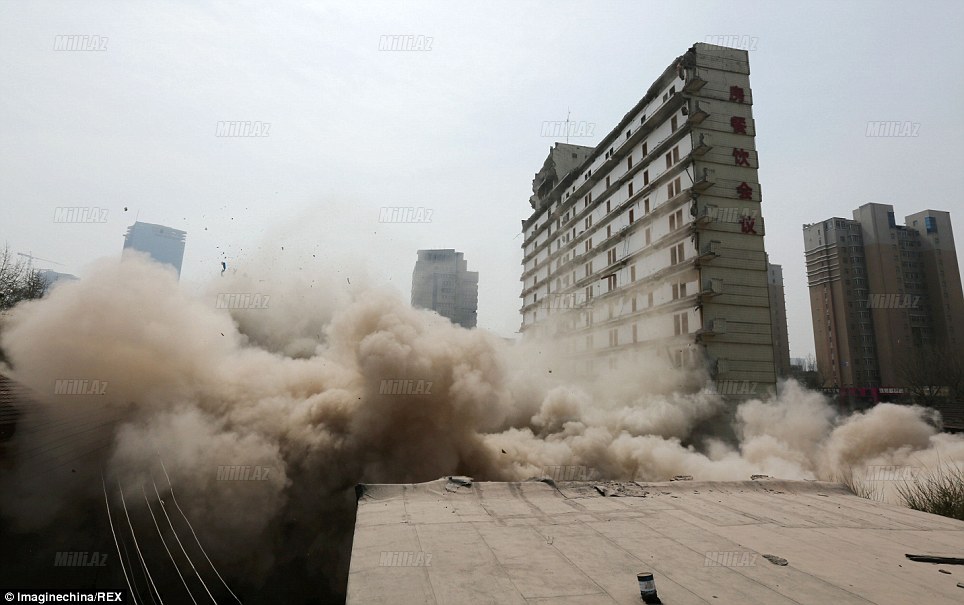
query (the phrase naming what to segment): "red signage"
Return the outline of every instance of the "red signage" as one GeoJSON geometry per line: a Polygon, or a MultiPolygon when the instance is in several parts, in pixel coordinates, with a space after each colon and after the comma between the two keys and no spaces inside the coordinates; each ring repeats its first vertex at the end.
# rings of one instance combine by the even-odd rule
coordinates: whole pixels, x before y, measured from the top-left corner
{"type": "Polygon", "coordinates": [[[755,218],[750,216],[743,216],[740,220],[741,229],[743,234],[758,234],[755,230],[755,218]]]}

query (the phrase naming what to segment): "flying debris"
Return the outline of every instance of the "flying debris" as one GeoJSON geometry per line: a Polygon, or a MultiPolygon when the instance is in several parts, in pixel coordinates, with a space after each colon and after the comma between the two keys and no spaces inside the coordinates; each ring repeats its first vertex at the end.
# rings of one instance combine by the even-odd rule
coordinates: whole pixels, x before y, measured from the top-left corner
{"type": "Polygon", "coordinates": [[[222,261],[221,263],[222,267],[221,274],[222,276],[226,270],[226,262],[222,261]]]}

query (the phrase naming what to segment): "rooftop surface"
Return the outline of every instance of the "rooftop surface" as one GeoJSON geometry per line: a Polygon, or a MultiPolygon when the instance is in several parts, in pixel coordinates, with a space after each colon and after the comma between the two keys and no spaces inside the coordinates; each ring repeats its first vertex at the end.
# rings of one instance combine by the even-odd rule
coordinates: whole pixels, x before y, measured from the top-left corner
{"type": "Polygon", "coordinates": [[[450,478],[421,484],[360,485],[347,600],[352,605],[375,603],[412,604],[434,603],[553,604],[572,605],[641,603],[636,572],[653,571],[659,597],[666,605],[753,603],[772,605],[799,603],[958,604],[964,602],[964,566],[913,562],[905,554],[964,557],[964,522],[859,498],[839,484],[803,481],[693,482],[644,483],[630,482],[473,482],[467,478],[450,478]],[[772,563],[764,554],[787,560],[772,563]]]}

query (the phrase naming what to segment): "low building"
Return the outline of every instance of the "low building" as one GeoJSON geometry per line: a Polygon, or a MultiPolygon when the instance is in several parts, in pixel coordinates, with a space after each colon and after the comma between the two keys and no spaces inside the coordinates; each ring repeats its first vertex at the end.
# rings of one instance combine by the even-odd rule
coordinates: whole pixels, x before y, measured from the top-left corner
{"type": "Polygon", "coordinates": [[[841,485],[809,481],[675,482],[475,482],[466,478],[450,478],[426,483],[402,485],[360,485],[346,603],[439,604],[640,604],[636,573],[653,572],[658,595],[666,605],[718,603],[791,604],[813,603],[960,604],[961,568],[910,561],[904,554],[960,554],[964,538],[964,522],[857,497],[841,485]]]}

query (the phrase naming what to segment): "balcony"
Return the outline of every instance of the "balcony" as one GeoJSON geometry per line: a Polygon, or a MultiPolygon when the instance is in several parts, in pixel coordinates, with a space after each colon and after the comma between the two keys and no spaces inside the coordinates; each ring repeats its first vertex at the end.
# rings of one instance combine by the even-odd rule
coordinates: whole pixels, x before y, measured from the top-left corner
{"type": "Polygon", "coordinates": [[[708,242],[701,247],[698,258],[701,261],[708,261],[719,256],[723,244],[717,240],[713,240],[708,242]]]}
{"type": "Polygon", "coordinates": [[[703,122],[709,114],[700,104],[699,100],[693,100],[690,107],[683,106],[686,111],[688,116],[687,119],[687,123],[692,126],[697,125],[703,122]]]}
{"type": "Polygon", "coordinates": [[[710,137],[708,133],[704,133],[700,132],[697,143],[691,152],[691,156],[699,158],[706,154],[712,147],[709,142],[710,137]]]}
{"type": "Polygon", "coordinates": [[[682,89],[682,93],[683,92],[691,94],[698,92],[707,82],[696,75],[694,75],[688,80],[687,80],[682,89]]]}
{"type": "Polygon", "coordinates": [[[704,327],[696,331],[696,335],[703,337],[714,336],[724,334],[726,333],[726,318],[714,318],[706,322],[704,327]]]}
{"type": "Polygon", "coordinates": [[[700,294],[704,298],[714,297],[723,293],[723,278],[711,278],[703,281],[703,286],[700,294]]]}
{"type": "MultiPolygon", "coordinates": [[[[718,208],[714,205],[708,204],[698,209],[698,212],[694,218],[694,224],[700,226],[706,225],[716,220],[718,213],[718,208]]],[[[694,204],[693,208],[698,208],[694,204]]]]}
{"type": "Polygon", "coordinates": [[[715,182],[715,171],[712,169],[704,167],[702,171],[702,175],[696,180],[692,186],[692,190],[696,192],[703,192],[710,188],[715,182]]]}

